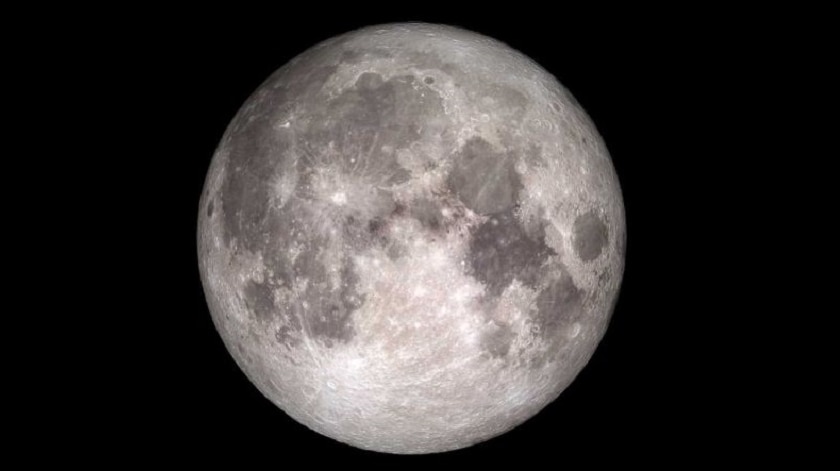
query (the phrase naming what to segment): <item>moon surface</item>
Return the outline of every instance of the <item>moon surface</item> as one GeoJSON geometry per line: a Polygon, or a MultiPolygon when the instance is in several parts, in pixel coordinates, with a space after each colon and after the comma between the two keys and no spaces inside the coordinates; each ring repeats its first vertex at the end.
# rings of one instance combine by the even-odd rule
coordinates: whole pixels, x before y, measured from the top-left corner
{"type": "Polygon", "coordinates": [[[198,242],[200,273],[214,324],[233,358],[261,392],[295,420],[324,435],[356,447],[390,453],[431,453],[463,448],[501,434],[527,420],[560,395],[590,359],[608,325],[624,270],[625,222],[620,187],[605,144],[586,113],[554,77],[524,55],[495,40],[457,28],[424,24],[394,24],[362,29],[328,40],[306,51],[272,74],[248,99],[227,128],[210,165],[200,203],[198,242]]]}

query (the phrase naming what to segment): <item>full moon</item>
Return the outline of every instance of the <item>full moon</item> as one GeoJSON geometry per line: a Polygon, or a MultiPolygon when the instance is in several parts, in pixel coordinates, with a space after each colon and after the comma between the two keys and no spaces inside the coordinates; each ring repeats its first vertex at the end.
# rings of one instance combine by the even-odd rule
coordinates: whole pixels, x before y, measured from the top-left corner
{"type": "Polygon", "coordinates": [[[499,435],[528,420],[560,395],[587,363],[607,329],[624,271],[625,223],[621,190],[607,148],[588,115],[555,77],[527,57],[499,41],[454,27],[424,24],[393,24],[366,28],[332,38],[305,51],[271,75],[243,104],[224,134],[212,160],[201,197],[197,232],[200,272],[213,322],[233,358],[263,395],[297,421],[319,433],[355,447],[389,453],[432,453],[463,448],[499,435]]]}

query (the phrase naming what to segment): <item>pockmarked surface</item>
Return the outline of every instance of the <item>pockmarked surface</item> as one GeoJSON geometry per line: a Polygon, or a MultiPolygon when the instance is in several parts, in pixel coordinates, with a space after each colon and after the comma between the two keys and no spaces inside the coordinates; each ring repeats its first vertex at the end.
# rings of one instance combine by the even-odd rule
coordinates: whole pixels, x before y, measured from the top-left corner
{"type": "Polygon", "coordinates": [[[620,187],[606,148],[590,119],[566,89],[536,63],[501,42],[453,27],[422,24],[398,24],[362,29],[318,44],[277,71],[247,100],[229,126],[213,158],[200,203],[198,242],[200,270],[213,321],[232,356],[263,394],[299,422],[324,435],[361,448],[394,453],[427,453],[457,449],[494,437],[522,423],[560,395],[589,360],[605,331],[619,290],[624,266],[625,223],[620,187]]]}

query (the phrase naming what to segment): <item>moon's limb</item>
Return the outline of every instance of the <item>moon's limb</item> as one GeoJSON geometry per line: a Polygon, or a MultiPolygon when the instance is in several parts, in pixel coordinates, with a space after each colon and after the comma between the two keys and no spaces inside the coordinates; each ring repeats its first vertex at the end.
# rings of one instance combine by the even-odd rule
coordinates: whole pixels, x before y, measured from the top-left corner
{"type": "Polygon", "coordinates": [[[367,28],[321,43],[277,71],[250,97],[229,126],[211,164],[201,201],[198,235],[201,274],[213,320],[233,357],[262,393],[298,421],[323,434],[359,447],[394,453],[426,453],[461,448],[497,435],[528,419],[561,393],[588,361],[604,333],[622,280],[625,227],[620,189],[604,143],[583,110],[555,79],[533,62],[498,41],[451,27],[411,24],[367,28]]]}

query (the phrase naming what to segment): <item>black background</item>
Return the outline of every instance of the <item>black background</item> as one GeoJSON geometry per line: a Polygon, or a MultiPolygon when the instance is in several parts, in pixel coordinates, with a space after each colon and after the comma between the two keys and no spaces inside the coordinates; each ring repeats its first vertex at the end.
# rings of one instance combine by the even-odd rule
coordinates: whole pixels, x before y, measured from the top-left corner
{"type": "MultiPolygon", "coordinates": [[[[109,442],[138,456],[235,459],[249,457],[279,464],[298,458],[317,463],[387,462],[401,465],[438,463],[489,464],[512,458],[523,461],[618,463],[628,460],[714,459],[729,453],[746,454],[745,433],[754,438],[766,419],[743,387],[755,372],[751,347],[742,343],[737,356],[730,341],[736,317],[752,315],[738,295],[747,289],[739,275],[751,268],[745,254],[736,262],[725,254],[731,247],[750,248],[748,227],[757,217],[737,195],[744,191],[741,169],[753,167],[755,157],[745,136],[753,129],[746,111],[757,101],[754,75],[746,72],[764,59],[770,39],[743,31],[741,20],[673,14],[668,21],[659,20],[656,12],[636,12],[639,19],[625,21],[619,13],[606,23],[597,13],[425,13],[405,7],[399,12],[310,13],[255,10],[234,15],[222,10],[192,15],[154,13],[111,22],[84,47],[98,47],[117,36],[120,40],[102,50],[103,72],[89,86],[112,97],[118,116],[103,115],[98,120],[115,143],[113,189],[133,207],[131,218],[110,224],[110,232],[122,247],[131,242],[130,257],[119,262],[131,283],[118,282],[112,294],[121,307],[113,327],[121,336],[105,335],[119,353],[102,362],[99,374],[107,385],[94,394],[106,408],[109,442]],[[534,59],[563,82],[590,115],[607,144],[621,183],[626,207],[628,242],[624,282],[610,327],[590,363],[561,397],[532,419],[504,435],[463,450],[428,456],[395,456],[362,451],[325,438],[290,419],[257,391],[231,360],[212,324],[199,278],[195,243],[199,195],[216,145],[240,105],[268,75],[296,55],[326,38],[364,26],[397,21],[441,22],[493,36],[534,59]]],[[[98,192],[99,206],[112,203],[98,192]]]]}

